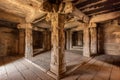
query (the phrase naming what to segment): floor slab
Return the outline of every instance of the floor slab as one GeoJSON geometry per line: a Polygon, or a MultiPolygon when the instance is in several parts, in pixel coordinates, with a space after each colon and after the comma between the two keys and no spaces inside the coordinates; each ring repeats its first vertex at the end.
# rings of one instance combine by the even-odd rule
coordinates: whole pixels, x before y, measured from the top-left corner
{"type": "MultiPolygon", "coordinates": [[[[60,80],[120,80],[120,56],[110,55],[101,55],[91,58],[83,57],[81,54],[75,53],[71,51],[71,53],[68,51],[66,54],[67,65],[67,69],[68,69],[66,73],[62,79],[60,80]],[[70,62],[73,61],[74,63],[70,62]],[[75,55],[75,59],[74,57],[75,55]]],[[[20,56],[9,56],[5,57],[0,57],[0,80],[53,80],[55,79],[51,77],[44,72],[40,69],[35,66],[27,61],[24,57],[20,56]]],[[[47,59],[50,55],[48,51],[48,56],[43,56],[47,59]]],[[[37,58],[39,56],[36,56],[36,60],[37,58]]],[[[44,59],[43,57],[41,58],[44,59]]],[[[48,63],[44,64],[45,65],[48,63]]]]}

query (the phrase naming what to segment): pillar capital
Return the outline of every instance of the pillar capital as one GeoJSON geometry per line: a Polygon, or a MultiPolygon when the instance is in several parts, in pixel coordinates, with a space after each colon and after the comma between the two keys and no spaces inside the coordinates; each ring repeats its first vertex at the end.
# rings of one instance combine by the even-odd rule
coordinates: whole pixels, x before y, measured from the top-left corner
{"type": "Polygon", "coordinates": [[[89,23],[89,28],[93,28],[98,26],[97,25],[96,23],[89,23]]]}
{"type": "Polygon", "coordinates": [[[32,29],[32,24],[30,23],[21,23],[19,24],[18,24],[17,28],[20,29],[32,29]]]}

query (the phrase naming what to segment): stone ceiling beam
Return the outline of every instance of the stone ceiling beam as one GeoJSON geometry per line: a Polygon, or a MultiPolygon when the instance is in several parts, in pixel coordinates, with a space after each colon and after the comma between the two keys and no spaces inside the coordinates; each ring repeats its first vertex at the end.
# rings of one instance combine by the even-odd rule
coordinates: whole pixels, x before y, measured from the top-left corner
{"type": "MultiPolygon", "coordinates": [[[[65,27],[63,28],[67,29],[74,28],[80,26],[81,24],[85,24],[83,23],[81,23],[77,21],[73,21],[71,22],[65,23],[65,27]]],[[[51,28],[50,24],[44,21],[34,24],[36,26],[42,28],[51,28]]]]}
{"type": "Polygon", "coordinates": [[[117,8],[119,9],[116,9],[104,10],[94,13],[87,14],[89,15],[87,16],[92,16],[101,14],[106,13],[112,12],[116,10],[120,9],[120,7],[117,8]]]}
{"type": "Polygon", "coordinates": [[[99,5],[98,4],[106,2],[108,0],[102,0],[98,1],[94,3],[89,4],[85,6],[79,8],[79,9],[83,9],[88,8],[95,5],[99,5]]]}
{"type": "Polygon", "coordinates": [[[0,9],[5,10],[7,12],[12,13],[19,16],[24,17],[25,17],[26,21],[27,22],[31,22],[38,18],[39,18],[45,14],[45,13],[41,11],[38,7],[34,7],[31,5],[23,4],[16,0],[11,0],[13,1],[9,0],[1,0],[0,3],[0,9]]]}
{"type": "Polygon", "coordinates": [[[0,11],[0,19],[3,20],[12,22],[17,23],[24,23],[25,21],[25,19],[15,15],[2,11],[0,11]]]}
{"type": "Polygon", "coordinates": [[[76,8],[75,7],[72,13],[73,15],[79,18],[79,20],[81,20],[86,23],[89,23],[89,17],[82,12],[76,8]]]}
{"type": "Polygon", "coordinates": [[[90,20],[90,22],[95,22],[96,23],[105,21],[113,19],[120,17],[120,11],[116,11],[118,12],[113,12],[99,15],[95,16],[93,16],[90,20]]]}

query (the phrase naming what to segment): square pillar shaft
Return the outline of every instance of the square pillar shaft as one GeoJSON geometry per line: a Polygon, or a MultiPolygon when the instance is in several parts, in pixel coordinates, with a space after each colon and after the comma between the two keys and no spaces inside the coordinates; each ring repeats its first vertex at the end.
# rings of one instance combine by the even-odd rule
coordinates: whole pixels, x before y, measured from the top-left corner
{"type": "Polygon", "coordinates": [[[65,42],[64,27],[65,19],[65,15],[57,13],[52,13],[51,24],[52,29],[51,36],[51,43],[52,45],[51,56],[50,71],[54,73],[56,76],[57,74],[58,79],[60,76],[60,75],[66,71],[66,67],[65,56],[65,42]]]}
{"type": "Polygon", "coordinates": [[[84,43],[83,48],[83,56],[90,57],[91,53],[90,52],[90,32],[89,28],[85,28],[84,31],[84,32],[83,36],[84,34],[83,39],[84,43]]]}
{"type": "Polygon", "coordinates": [[[25,57],[28,58],[33,57],[33,43],[32,30],[32,25],[29,23],[22,23],[18,25],[18,28],[24,29],[25,33],[24,31],[25,35],[24,38],[25,36],[24,40],[25,38],[25,46],[24,44],[25,48],[24,46],[25,50],[25,57]]]}
{"type": "Polygon", "coordinates": [[[67,31],[66,32],[66,39],[67,37],[66,42],[66,49],[69,50],[70,50],[70,30],[69,30],[67,31]]]}
{"type": "Polygon", "coordinates": [[[90,39],[91,43],[91,53],[92,55],[97,54],[97,31],[96,27],[94,27],[90,28],[91,41],[90,39]]]}
{"type": "Polygon", "coordinates": [[[33,57],[33,41],[32,32],[32,28],[31,24],[26,24],[25,33],[25,57],[28,58],[33,57]]]}

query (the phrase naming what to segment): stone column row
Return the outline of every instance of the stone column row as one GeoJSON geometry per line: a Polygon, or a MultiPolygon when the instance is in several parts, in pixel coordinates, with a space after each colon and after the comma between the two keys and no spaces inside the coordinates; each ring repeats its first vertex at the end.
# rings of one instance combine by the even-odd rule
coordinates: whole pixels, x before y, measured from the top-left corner
{"type": "Polygon", "coordinates": [[[70,46],[71,42],[70,37],[70,30],[69,30],[67,31],[66,32],[66,49],[69,50],[70,50],[70,46]]]}
{"type": "MultiPolygon", "coordinates": [[[[64,14],[54,13],[52,14],[51,25],[52,29],[51,34],[51,42],[52,45],[51,56],[50,71],[56,75],[57,79],[59,79],[61,74],[65,72],[66,70],[65,54],[65,37],[64,30],[65,20],[65,16],[64,14]]],[[[19,51],[22,55],[24,52],[24,47],[25,49],[25,56],[26,58],[30,58],[33,57],[33,44],[32,29],[32,25],[29,23],[25,23],[23,24],[19,24],[18,27],[20,29],[24,29],[24,33],[20,31],[19,49],[19,51]],[[25,47],[23,46],[24,44],[25,42],[25,47]]],[[[45,37],[47,37],[43,40],[45,41],[44,44],[45,47],[43,48],[49,49],[50,47],[51,46],[50,43],[47,43],[48,39],[50,39],[50,35],[49,37],[47,33],[44,34],[45,37]],[[48,46],[49,44],[50,46],[48,46]]]]}

